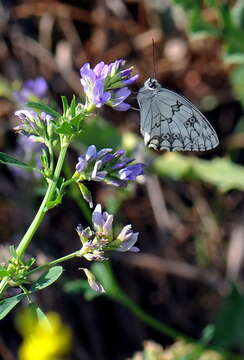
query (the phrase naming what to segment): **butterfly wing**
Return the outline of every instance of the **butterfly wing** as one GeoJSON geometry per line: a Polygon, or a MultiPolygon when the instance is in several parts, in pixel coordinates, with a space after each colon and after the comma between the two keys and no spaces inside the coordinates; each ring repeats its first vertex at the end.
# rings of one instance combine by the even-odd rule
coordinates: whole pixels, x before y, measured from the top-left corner
{"type": "Polygon", "coordinates": [[[140,107],[141,121],[141,132],[144,137],[145,144],[150,147],[156,150],[181,151],[205,151],[216,147],[219,143],[217,135],[215,131],[204,115],[189,101],[185,98],[172,91],[163,88],[152,90],[142,87],[137,95],[137,99],[140,107]]]}

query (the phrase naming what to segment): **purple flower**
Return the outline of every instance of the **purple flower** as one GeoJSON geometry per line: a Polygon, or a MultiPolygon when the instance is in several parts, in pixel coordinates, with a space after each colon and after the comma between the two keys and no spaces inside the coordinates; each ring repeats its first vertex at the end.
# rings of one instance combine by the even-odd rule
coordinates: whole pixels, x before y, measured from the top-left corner
{"type": "Polygon", "coordinates": [[[102,62],[97,64],[95,68],[92,70],[89,63],[85,63],[80,70],[81,80],[80,80],[85,92],[86,96],[86,107],[93,105],[97,107],[101,107],[110,98],[111,94],[105,91],[104,84],[104,78],[105,74],[103,73],[104,65],[106,65],[102,62]]]}
{"type": "Polygon", "coordinates": [[[121,231],[118,236],[113,236],[113,215],[109,214],[106,212],[102,212],[102,208],[100,204],[97,204],[93,212],[92,217],[92,228],[89,227],[83,230],[80,224],[77,228],[77,232],[79,236],[82,243],[82,247],[80,251],[80,255],[86,258],[87,260],[92,261],[92,260],[101,261],[105,260],[104,253],[108,250],[116,250],[122,252],[130,251],[135,252],[140,250],[134,246],[138,239],[139,233],[134,233],[131,225],[126,225],[121,231]]]}
{"type": "Polygon", "coordinates": [[[125,88],[120,88],[120,89],[113,92],[113,96],[111,98],[109,102],[110,105],[117,110],[122,111],[127,111],[130,107],[130,105],[129,104],[124,102],[124,101],[131,93],[131,91],[127,88],[129,87],[123,87],[125,88]]]}
{"type": "Polygon", "coordinates": [[[120,243],[120,246],[115,250],[122,252],[129,251],[134,252],[138,252],[139,250],[138,248],[133,245],[137,242],[139,233],[134,233],[132,230],[132,226],[130,225],[126,225],[122,230],[118,236],[117,239],[120,243]]]}
{"type": "Polygon", "coordinates": [[[79,184],[80,181],[87,180],[102,181],[108,184],[116,186],[122,186],[126,185],[129,180],[136,180],[136,177],[143,174],[145,165],[140,163],[129,165],[134,159],[130,159],[125,156],[125,150],[119,150],[112,154],[112,149],[109,148],[103,149],[97,152],[95,145],[89,146],[85,155],[81,154],[78,159],[78,163],[76,165],[76,171],[73,177],[79,184]]]}
{"type": "Polygon", "coordinates": [[[19,91],[14,91],[14,95],[16,99],[19,103],[23,104],[29,101],[33,98],[41,99],[45,97],[46,93],[47,93],[48,87],[47,83],[45,79],[41,77],[37,77],[36,79],[31,80],[27,80],[19,91]]]}
{"type": "Polygon", "coordinates": [[[40,115],[33,111],[25,110],[19,110],[14,113],[21,121],[20,125],[16,126],[14,129],[22,135],[25,135],[29,137],[29,139],[35,142],[41,142],[45,143],[48,139],[53,137],[53,126],[51,121],[53,117],[43,112],[40,115]]]}
{"type": "Polygon", "coordinates": [[[136,177],[143,174],[144,173],[144,169],[145,165],[141,163],[136,163],[138,164],[130,165],[124,168],[119,171],[119,175],[121,180],[136,180],[136,177]]]}
{"type": "Polygon", "coordinates": [[[131,74],[133,67],[126,69],[122,69],[126,61],[121,59],[114,62],[108,65],[103,62],[99,62],[92,70],[89,63],[85,63],[80,69],[81,81],[86,97],[86,108],[91,110],[94,106],[99,107],[106,104],[120,111],[127,111],[131,106],[123,101],[129,96],[131,92],[126,86],[131,84],[138,79],[138,75],[131,76],[131,74]]]}
{"type": "Polygon", "coordinates": [[[95,230],[99,232],[107,235],[111,235],[112,233],[113,215],[111,215],[106,212],[103,212],[102,214],[102,209],[100,204],[97,204],[94,210],[92,215],[92,219],[93,225],[95,230]]]}

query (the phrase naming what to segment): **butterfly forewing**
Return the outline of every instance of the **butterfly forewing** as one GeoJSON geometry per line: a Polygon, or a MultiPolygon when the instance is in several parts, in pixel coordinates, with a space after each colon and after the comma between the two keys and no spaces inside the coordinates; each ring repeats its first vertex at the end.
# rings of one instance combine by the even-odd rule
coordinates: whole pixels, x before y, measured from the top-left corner
{"type": "Polygon", "coordinates": [[[146,85],[147,81],[136,96],[140,107],[141,121],[141,132],[144,137],[145,143],[147,146],[157,150],[182,151],[202,151],[209,150],[217,146],[219,142],[215,131],[202,113],[189,101],[185,98],[172,91],[165,89],[158,85],[156,89],[149,89],[146,85]]]}

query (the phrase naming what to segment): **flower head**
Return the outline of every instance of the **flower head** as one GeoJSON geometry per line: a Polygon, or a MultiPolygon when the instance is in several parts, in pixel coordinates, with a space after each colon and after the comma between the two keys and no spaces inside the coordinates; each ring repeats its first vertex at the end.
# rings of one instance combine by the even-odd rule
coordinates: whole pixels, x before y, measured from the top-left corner
{"type": "Polygon", "coordinates": [[[76,165],[76,171],[73,177],[74,177],[77,182],[84,180],[102,181],[109,184],[116,186],[123,186],[127,185],[128,181],[132,180],[136,180],[136,177],[143,174],[145,165],[140,163],[129,165],[135,159],[130,159],[125,156],[125,150],[119,150],[113,153],[112,154],[112,149],[108,148],[103,149],[97,152],[95,145],[92,145],[88,147],[86,154],[81,154],[76,165]]]}
{"type": "Polygon", "coordinates": [[[99,62],[92,70],[89,63],[85,63],[80,69],[81,81],[86,97],[86,107],[89,108],[94,106],[98,108],[105,104],[106,104],[120,111],[127,111],[131,106],[123,101],[130,95],[131,91],[126,86],[131,84],[138,79],[138,74],[131,77],[131,73],[134,67],[123,69],[125,62],[124,60],[118,60],[110,64],[105,64],[103,61],[99,62]]]}
{"type": "Polygon", "coordinates": [[[52,117],[49,115],[43,112],[40,115],[33,111],[27,110],[19,110],[14,113],[20,120],[22,123],[14,128],[18,133],[28,136],[31,141],[38,142],[44,142],[51,137],[52,129],[52,117]]]}
{"type": "Polygon", "coordinates": [[[88,260],[102,261],[106,259],[104,255],[106,250],[116,250],[122,252],[130,251],[135,252],[140,250],[134,246],[138,239],[139,233],[134,233],[132,229],[132,225],[126,225],[121,231],[118,236],[115,236],[113,230],[113,215],[109,214],[106,212],[102,212],[102,208],[100,204],[97,204],[93,212],[92,217],[92,228],[88,227],[84,229],[79,225],[76,229],[81,241],[83,245],[79,255],[84,257],[88,260]]]}
{"type": "Polygon", "coordinates": [[[47,92],[48,88],[48,86],[46,80],[42,77],[37,77],[37,78],[29,80],[25,82],[20,90],[14,92],[14,95],[16,99],[19,103],[23,104],[33,99],[40,99],[44,98],[47,92]]]}

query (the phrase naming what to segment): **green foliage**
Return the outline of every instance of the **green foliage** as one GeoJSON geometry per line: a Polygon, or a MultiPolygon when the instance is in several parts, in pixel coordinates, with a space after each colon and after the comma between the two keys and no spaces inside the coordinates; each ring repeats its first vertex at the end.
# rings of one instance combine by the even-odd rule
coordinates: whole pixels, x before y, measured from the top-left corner
{"type": "Polygon", "coordinates": [[[239,291],[234,285],[231,291],[225,300],[217,316],[215,324],[215,331],[213,341],[214,344],[222,347],[229,348],[235,345],[243,346],[244,336],[244,294],[239,291]]]}
{"type": "Polygon", "coordinates": [[[61,96],[62,103],[63,107],[63,114],[66,114],[67,111],[69,106],[68,105],[68,101],[66,96],[61,96]]]}
{"type": "Polygon", "coordinates": [[[85,126],[85,131],[79,136],[74,140],[73,147],[77,149],[80,153],[81,149],[81,143],[87,146],[92,144],[96,145],[97,149],[108,148],[118,148],[121,143],[121,137],[118,131],[115,127],[111,125],[103,119],[99,117],[90,118],[87,122],[85,126]]]}
{"type": "Polygon", "coordinates": [[[66,293],[75,295],[76,294],[83,294],[85,300],[90,301],[104,294],[96,291],[91,288],[88,283],[87,280],[81,279],[74,279],[76,280],[68,281],[65,283],[63,288],[66,293]]]}
{"type": "Polygon", "coordinates": [[[63,267],[61,266],[55,266],[51,268],[39,277],[39,279],[34,282],[30,289],[30,292],[33,292],[41,290],[49,286],[53,283],[58,280],[58,279],[61,275],[63,271],[63,267]]]}
{"type": "Polygon", "coordinates": [[[24,294],[21,294],[14,296],[0,301],[0,320],[2,319],[16,306],[25,296],[24,294]]]}
{"type": "Polygon", "coordinates": [[[223,52],[224,60],[228,62],[240,63],[244,63],[244,58],[243,54],[244,50],[244,45],[243,40],[244,32],[242,18],[243,20],[243,8],[239,3],[232,7],[226,2],[218,2],[215,0],[208,0],[202,1],[198,0],[194,1],[188,0],[187,1],[181,0],[174,0],[174,3],[182,7],[185,11],[188,22],[188,29],[191,34],[196,35],[201,35],[219,37],[223,42],[223,52]],[[213,24],[206,21],[203,16],[203,10],[206,8],[212,8],[215,13],[218,20],[213,24]]]}
{"type": "Polygon", "coordinates": [[[65,135],[68,136],[72,136],[74,131],[73,132],[73,128],[72,125],[68,122],[63,122],[61,125],[56,128],[56,132],[59,134],[65,135]]]}
{"type": "Polygon", "coordinates": [[[61,114],[57,112],[57,111],[45,104],[37,102],[28,102],[25,106],[34,110],[40,111],[50,115],[55,118],[59,119],[61,116],[61,114]]]}
{"type": "Polygon", "coordinates": [[[45,321],[47,326],[51,326],[51,325],[47,317],[38,305],[34,303],[30,303],[27,307],[27,311],[30,310],[33,317],[33,321],[34,323],[42,321],[45,321]]]}
{"type": "Polygon", "coordinates": [[[226,192],[233,189],[244,190],[244,167],[240,165],[235,164],[227,158],[216,158],[212,160],[205,160],[190,156],[185,156],[178,153],[168,153],[157,158],[154,163],[153,167],[158,174],[163,177],[169,177],[176,180],[184,179],[185,180],[200,180],[216,186],[219,191],[226,192]]]}
{"type": "Polygon", "coordinates": [[[8,275],[9,273],[7,269],[6,268],[1,266],[0,269],[0,278],[4,278],[3,277],[8,275]]]}
{"type": "MultiPolygon", "coordinates": [[[[241,65],[232,71],[230,75],[230,80],[232,84],[234,90],[236,94],[240,100],[243,106],[244,106],[244,65],[241,65]]],[[[244,53],[243,56],[244,58],[244,53]]]]}
{"type": "MultiPolygon", "coordinates": [[[[32,285],[29,291],[25,291],[27,292],[11,297],[4,299],[0,302],[0,320],[4,318],[19,302],[27,296],[32,293],[43,289],[49,286],[59,279],[58,278],[62,275],[63,270],[62,266],[54,266],[41,275],[32,285]]],[[[41,309],[39,309],[37,305],[33,305],[37,314],[38,317],[42,316],[46,316],[42,313],[41,309]]]]}
{"type": "Polygon", "coordinates": [[[19,160],[12,157],[5,153],[1,152],[0,153],[0,163],[6,164],[6,165],[19,167],[29,169],[34,169],[33,167],[19,160]]]}

